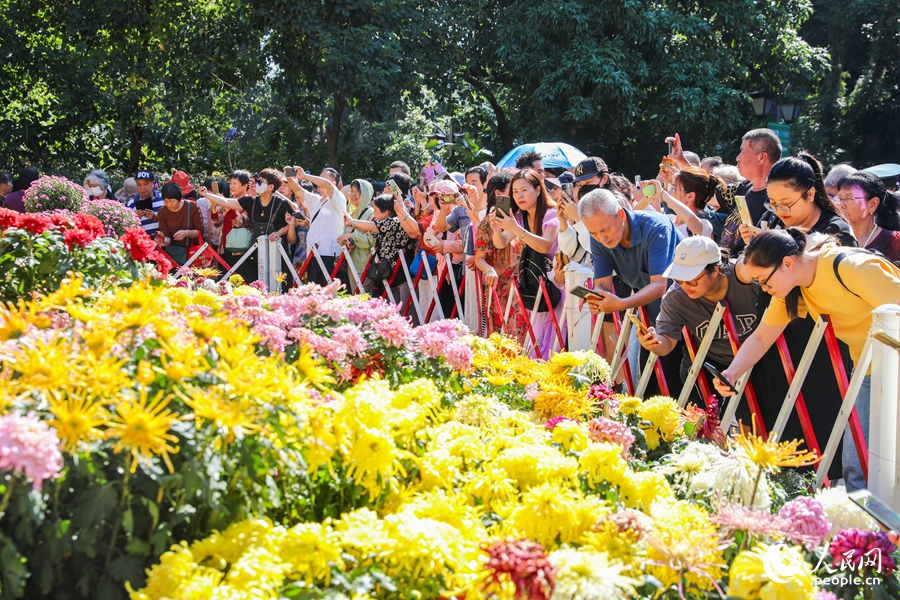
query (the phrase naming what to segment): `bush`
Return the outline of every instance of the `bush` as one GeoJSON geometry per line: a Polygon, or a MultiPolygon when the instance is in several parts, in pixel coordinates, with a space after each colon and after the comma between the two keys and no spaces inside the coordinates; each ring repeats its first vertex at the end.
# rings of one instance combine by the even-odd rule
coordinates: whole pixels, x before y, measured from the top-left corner
{"type": "Polygon", "coordinates": [[[82,205],[89,199],[86,191],[80,186],[63,177],[45,175],[34,181],[26,191],[24,201],[27,212],[32,213],[49,211],[62,209],[74,212],[80,212],[82,205]]]}
{"type": "Polygon", "coordinates": [[[105,199],[98,199],[85,202],[81,209],[81,213],[92,215],[98,218],[104,225],[107,233],[122,236],[128,227],[140,227],[140,221],[134,211],[113,200],[105,199]]]}

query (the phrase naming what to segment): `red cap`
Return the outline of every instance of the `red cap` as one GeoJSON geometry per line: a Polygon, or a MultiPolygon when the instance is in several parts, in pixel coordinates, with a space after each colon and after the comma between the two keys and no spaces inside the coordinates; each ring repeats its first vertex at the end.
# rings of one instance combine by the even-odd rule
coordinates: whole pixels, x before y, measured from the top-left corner
{"type": "Polygon", "coordinates": [[[177,184],[182,189],[182,193],[186,195],[195,189],[190,180],[189,176],[185,172],[181,171],[177,171],[172,174],[171,181],[177,184]]]}

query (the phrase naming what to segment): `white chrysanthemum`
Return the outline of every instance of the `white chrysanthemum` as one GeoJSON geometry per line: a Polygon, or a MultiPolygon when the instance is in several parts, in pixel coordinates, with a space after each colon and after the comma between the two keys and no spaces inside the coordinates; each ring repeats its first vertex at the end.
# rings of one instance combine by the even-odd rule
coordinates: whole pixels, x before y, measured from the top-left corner
{"type": "Polygon", "coordinates": [[[871,531],[876,531],[880,529],[879,524],[869,515],[850,500],[844,487],[833,487],[835,488],[824,489],[818,492],[815,497],[823,506],[827,517],[832,526],[828,539],[832,538],[839,531],[850,528],[856,528],[871,531]]]}
{"type": "Polygon", "coordinates": [[[758,485],[756,483],[759,473],[749,470],[746,464],[739,460],[725,456],[711,464],[710,468],[698,474],[692,479],[689,491],[693,495],[704,494],[708,497],[724,497],[732,501],[757,510],[769,510],[771,503],[771,493],[768,478],[764,473],[758,485]],[[753,506],[749,505],[753,497],[753,506]],[[754,497],[754,486],[757,488],[754,497]]]}
{"type": "Polygon", "coordinates": [[[641,582],[621,574],[628,568],[619,562],[610,561],[607,554],[588,549],[562,548],[551,553],[547,559],[558,569],[554,590],[550,600],[626,600],[636,594],[634,587],[641,582]]]}

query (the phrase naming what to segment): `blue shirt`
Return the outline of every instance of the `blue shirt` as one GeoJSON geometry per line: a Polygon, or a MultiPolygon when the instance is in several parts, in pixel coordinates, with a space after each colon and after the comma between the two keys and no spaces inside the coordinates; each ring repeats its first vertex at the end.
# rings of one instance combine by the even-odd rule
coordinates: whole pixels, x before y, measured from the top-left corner
{"type": "MultiPolygon", "coordinates": [[[[125,206],[134,210],[139,208],[146,210],[151,208],[156,214],[163,205],[163,199],[159,190],[154,189],[152,197],[141,202],[140,194],[136,194],[125,206]]],[[[151,219],[141,218],[141,225],[145,232],[152,238],[158,230],[158,221],[151,219]]]]}
{"type": "Polygon", "coordinates": [[[472,230],[472,223],[464,207],[457,206],[447,215],[446,222],[451,232],[455,232],[462,228],[463,249],[463,253],[468,256],[474,256],[474,238],[472,230]]]}
{"type": "MultiPolygon", "coordinates": [[[[630,224],[630,244],[627,250],[619,245],[609,249],[592,238],[591,245],[595,279],[611,276],[614,270],[621,280],[634,290],[639,290],[649,285],[651,276],[660,275],[674,262],[675,248],[683,238],[669,218],[664,214],[646,211],[625,211],[630,224]]],[[[646,305],[653,321],[659,311],[660,299],[646,305]]]]}

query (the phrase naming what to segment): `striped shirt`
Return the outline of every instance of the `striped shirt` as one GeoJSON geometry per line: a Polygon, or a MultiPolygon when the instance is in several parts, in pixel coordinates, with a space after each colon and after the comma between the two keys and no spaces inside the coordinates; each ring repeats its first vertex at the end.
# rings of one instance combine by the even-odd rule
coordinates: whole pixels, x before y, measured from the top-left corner
{"type": "MultiPolygon", "coordinates": [[[[154,190],[152,198],[145,200],[141,200],[140,195],[136,194],[125,206],[134,210],[141,209],[146,210],[151,208],[156,214],[163,205],[163,199],[159,190],[154,190]]],[[[141,218],[141,225],[144,231],[152,238],[158,230],[159,226],[157,220],[153,219],[141,218]]]]}

